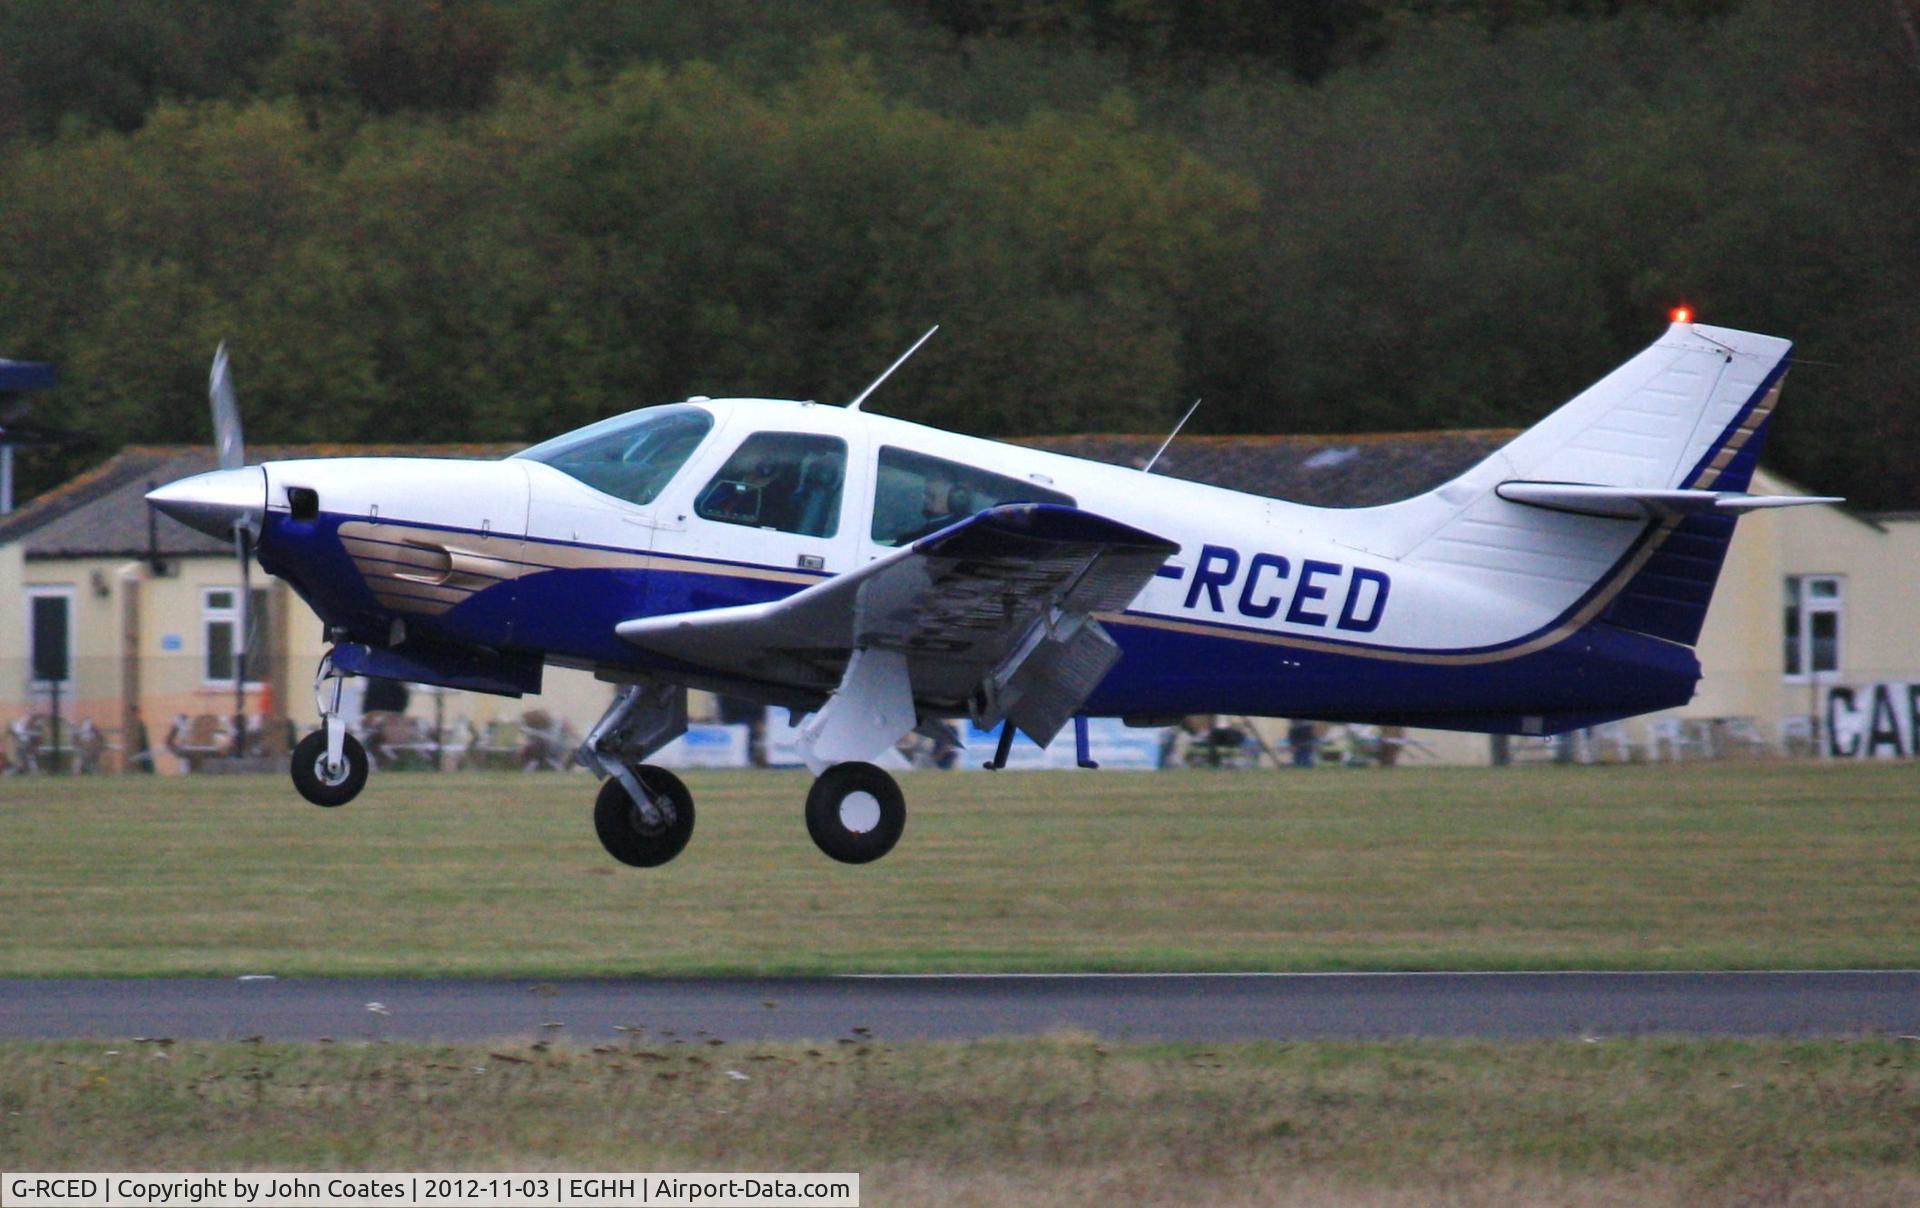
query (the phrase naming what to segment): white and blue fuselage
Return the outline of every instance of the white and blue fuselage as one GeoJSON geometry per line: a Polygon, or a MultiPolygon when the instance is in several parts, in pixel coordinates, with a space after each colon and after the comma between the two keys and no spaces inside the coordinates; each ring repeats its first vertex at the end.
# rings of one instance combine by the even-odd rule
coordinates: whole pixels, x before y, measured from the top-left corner
{"type": "MultiPolygon", "coordinates": [[[[694,400],[620,415],[495,462],[391,458],[275,462],[206,474],[152,492],[153,505],[212,534],[232,533],[324,619],[334,645],[316,686],[356,673],[507,694],[538,692],[545,664],[584,668],[623,686],[578,755],[606,777],[594,814],[602,842],[618,860],[648,866],[674,858],[692,830],[693,798],[675,776],[643,761],[685,728],[688,686],[784,705],[803,717],[797,742],[816,779],[805,816],[815,842],[837,861],[864,863],[889,851],[905,823],[899,788],[869,761],[905,734],[960,715],[1003,730],[998,763],[1016,726],[1045,744],[1072,716],[1170,717],[1201,712],[1392,723],[1539,735],[1686,703],[1700,674],[1693,650],[1739,513],[1814,500],[1746,493],[1789,360],[1786,340],[1677,321],[1655,343],[1455,480],[1403,502],[1358,510],[1316,508],[959,435],[849,408],[760,399],[694,400]]],[[[294,755],[294,781],[311,801],[336,806],[360,791],[367,763],[333,705],[294,755]]],[[[227,389],[216,367],[216,416],[227,389]]]]}
{"type": "MultiPolygon", "coordinates": [[[[609,672],[666,674],[802,704],[823,692],[822,682],[742,684],[622,641],[614,627],[628,620],[771,601],[896,552],[877,525],[882,450],[905,451],[1032,484],[1043,497],[1156,534],[1179,546],[1125,609],[1099,617],[1124,654],[1083,705],[1089,715],[1168,715],[1196,712],[1386,720],[1494,731],[1541,732],[1685,703],[1699,672],[1690,647],[1733,519],[1722,515],[1628,519],[1550,511],[1498,498],[1495,479],[1543,477],[1503,454],[1441,490],[1401,504],[1355,510],[1310,507],[941,431],[865,412],[799,402],[738,399],[684,403],[711,421],[665,482],[639,503],[593,485],[533,451],[496,462],[381,458],[269,463],[255,471],[265,515],[257,546],[262,565],[289,580],[328,624],[377,649],[404,631],[417,651],[479,650],[473,665],[528,684],[542,661],[609,672]],[[846,448],[835,517],[809,531],[702,516],[701,500],[746,440],[770,432],[823,438],[846,448]],[[303,518],[289,501],[304,489],[318,504],[303,518]]],[[[1635,414],[1638,438],[1694,459],[1669,486],[1743,491],[1784,362],[1784,346],[1706,396],[1695,382],[1682,415],[1635,414]]],[[[1570,434],[1596,464],[1632,460],[1617,422],[1570,434]]]]}

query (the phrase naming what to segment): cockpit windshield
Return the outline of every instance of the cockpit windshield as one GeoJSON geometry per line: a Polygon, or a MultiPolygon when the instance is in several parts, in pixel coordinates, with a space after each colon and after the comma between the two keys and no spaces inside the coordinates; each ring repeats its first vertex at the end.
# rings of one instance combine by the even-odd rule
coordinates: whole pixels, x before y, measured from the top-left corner
{"type": "Polygon", "coordinates": [[[699,406],[676,404],[649,408],[613,417],[562,435],[519,452],[514,457],[543,462],[600,491],[635,504],[652,503],[713,427],[712,416],[699,406]]]}

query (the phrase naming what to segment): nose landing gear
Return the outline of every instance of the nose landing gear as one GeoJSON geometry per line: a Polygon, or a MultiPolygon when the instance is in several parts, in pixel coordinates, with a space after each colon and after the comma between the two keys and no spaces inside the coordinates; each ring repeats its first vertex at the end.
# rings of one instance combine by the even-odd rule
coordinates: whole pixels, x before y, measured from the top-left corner
{"type": "Polygon", "coordinates": [[[621,686],[611,706],[590,731],[575,757],[586,767],[606,778],[595,801],[594,826],[605,850],[617,860],[636,867],[654,867],[670,861],[682,851],[690,838],[695,816],[692,795],[674,774],[642,761],[687,730],[685,689],[666,684],[634,683],[621,686]]]}
{"type": "Polygon", "coordinates": [[[291,759],[291,776],[296,789],[309,802],[324,807],[337,807],[351,801],[364,787],[369,771],[368,758],[361,743],[351,735],[344,735],[339,756],[330,762],[327,749],[328,737],[322,730],[309,735],[295,746],[291,759]]]}
{"type": "Polygon", "coordinates": [[[605,850],[616,859],[634,867],[655,867],[666,863],[682,852],[691,836],[695,818],[693,796],[674,774],[657,766],[640,765],[630,769],[646,796],[644,803],[635,800],[622,777],[611,776],[602,784],[594,808],[595,829],[605,850]]]}
{"type": "Polygon", "coordinates": [[[334,668],[331,651],[322,658],[315,679],[316,704],[324,727],[297,743],[291,757],[290,775],[298,792],[311,803],[330,808],[346,804],[359,794],[367,779],[370,762],[360,742],[346,731],[345,720],[339,715],[344,676],[334,668]]]}

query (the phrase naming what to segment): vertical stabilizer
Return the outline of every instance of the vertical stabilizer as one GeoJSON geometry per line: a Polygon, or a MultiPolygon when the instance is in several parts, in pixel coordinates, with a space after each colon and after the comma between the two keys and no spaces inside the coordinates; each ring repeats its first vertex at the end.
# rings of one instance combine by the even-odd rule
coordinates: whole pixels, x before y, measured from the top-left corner
{"type": "Polygon", "coordinates": [[[1735,523],[1732,511],[1665,509],[1657,497],[1662,492],[1744,493],[1751,480],[1791,352],[1788,340],[1676,321],[1659,340],[1457,479],[1423,496],[1364,512],[1368,522],[1353,526],[1354,543],[1382,555],[1449,573],[1468,585],[1565,613],[1688,645],[1695,643],[1735,523]],[[1501,497],[1501,485],[1526,484],[1534,497],[1551,493],[1546,484],[1607,488],[1648,497],[1648,505],[1627,515],[1586,513],[1501,497]]]}

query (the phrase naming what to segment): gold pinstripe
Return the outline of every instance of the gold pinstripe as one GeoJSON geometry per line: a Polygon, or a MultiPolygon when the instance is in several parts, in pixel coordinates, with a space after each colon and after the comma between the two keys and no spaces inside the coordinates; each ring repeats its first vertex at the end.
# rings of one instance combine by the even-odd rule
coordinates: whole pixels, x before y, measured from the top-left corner
{"type": "Polygon", "coordinates": [[[542,540],[500,536],[486,537],[397,523],[345,522],[338,529],[343,547],[378,600],[391,609],[425,615],[439,615],[486,587],[550,570],[613,569],[691,573],[806,586],[822,580],[819,574],[707,562],[689,558],[593,548],[542,540]],[[427,577],[444,573],[438,583],[427,577]]]}

